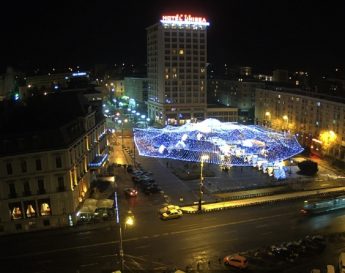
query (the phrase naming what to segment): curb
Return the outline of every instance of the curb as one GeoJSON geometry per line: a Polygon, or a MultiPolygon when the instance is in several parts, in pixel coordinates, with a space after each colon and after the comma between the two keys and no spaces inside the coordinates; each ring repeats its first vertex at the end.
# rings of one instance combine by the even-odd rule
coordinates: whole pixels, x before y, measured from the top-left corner
{"type": "MultiPolygon", "coordinates": [[[[260,205],[265,204],[272,204],[285,201],[292,200],[300,199],[312,196],[324,196],[331,195],[335,193],[345,193],[345,191],[341,190],[330,193],[323,193],[311,194],[302,196],[288,197],[280,199],[274,200],[259,201],[245,204],[241,204],[228,206],[223,207],[225,206],[209,209],[202,209],[202,211],[194,210],[193,211],[189,210],[184,210],[182,206],[181,209],[183,213],[190,214],[200,214],[225,210],[244,207],[260,205]]],[[[217,202],[213,202],[215,203],[207,203],[210,204],[219,203],[217,202]]],[[[206,205],[208,204],[203,204],[206,205]]],[[[186,207],[188,206],[183,206],[186,207]]]]}

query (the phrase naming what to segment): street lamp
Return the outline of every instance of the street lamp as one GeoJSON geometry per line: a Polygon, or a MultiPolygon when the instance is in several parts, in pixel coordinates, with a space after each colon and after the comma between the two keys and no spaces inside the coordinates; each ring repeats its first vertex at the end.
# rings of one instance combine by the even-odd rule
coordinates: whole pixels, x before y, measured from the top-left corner
{"type": "Polygon", "coordinates": [[[288,121],[288,117],[289,116],[285,115],[283,116],[283,120],[285,120],[287,124],[287,132],[289,128],[288,129],[289,125],[288,121]]]}
{"type": "Polygon", "coordinates": [[[266,118],[266,122],[268,119],[268,124],[270,128],[271,113],[267,111],[265,114],[266,118]]]}
{"type": "Polygon", "coordinates": [[[202,155],[200,159],[200,167],[201,167],[200,171],[200,175],[199,192],[199,196],[198,207],[198,211],[200,211],[202,210],[202,206],[203,184],[204,177],[203,176],[203,169],[204,161],[207,161],[209,159],[209,155],[202,155]]]}
{"type": "MultiPolygon", "coordinates": [[[[116,222],[119,226],[119,235],[120,239],[119,243],[120,243],[119,249],[119,253],[121,265],[121,272],[125,271],[124,270],[124,261],[125,263],[124,257],[123,242],[122,233],[122,229],[120,220],[119,215],[119,208],[117,200],[117,192],[115,192],[114,195],[114,199],[116,214],[116,222]]],[[[125,230],[128,224],[129,227],[130,226],[134,225],[134,217],[131,211],[128,211],[128,214],[124,223],[125,223],[125,230]]]]}

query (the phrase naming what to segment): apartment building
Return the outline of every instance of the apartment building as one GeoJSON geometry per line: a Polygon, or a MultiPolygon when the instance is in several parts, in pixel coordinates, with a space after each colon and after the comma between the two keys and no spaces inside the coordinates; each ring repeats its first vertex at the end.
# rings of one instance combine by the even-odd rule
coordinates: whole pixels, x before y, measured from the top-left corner
{"type": "Polygon", "coordinates": [[[321,155],[328,155],[343,161],[345,161],[345,101],[343,98],[326,95],[319,93],[308,92],[300,89],[293,89],[277,87],[272,87],[268,89],[257,88],[256,92],[256,104],[255,111],[256,123],[278,130],[288,131],[296,135],[301,144],[311,148],[312,152],[321,155]],[[323,138],[328,135],[327,139],[323,138]]]}

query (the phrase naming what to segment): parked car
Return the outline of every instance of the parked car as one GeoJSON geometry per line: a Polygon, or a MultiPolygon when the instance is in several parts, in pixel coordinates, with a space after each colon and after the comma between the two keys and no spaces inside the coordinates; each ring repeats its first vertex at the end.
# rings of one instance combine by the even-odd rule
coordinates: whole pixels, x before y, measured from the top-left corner
{"type": "Polygon", "coordinates": [[[102,208],[96,208],[94,214],[95,219],[98,220],[96,219],[101,220],[99,219],[107,220],[112,218],[116,215],[115,214],[114,208],[100,207],[102,208]]]}
{"type": "Polygon", "coordinates": [[[132,165],[128,165],[127,168],[127,172],[129,173],[133,172],[133,166],[132,165]]]}
{"type": "Polygon", "coordinates": [[[162,207],[159,211],[160,214],[162,214],[170,210],[177,209],[175,210],[180,210],[182,209],[178,206],[174,205],[169,205],[162,207]]]}
{"type": "Polygon", "coordinates": [[[154,184],[148,185],[146,185],[143,190],[145,194],[156,193],[160,192],[161,190],[161,189],[158,185],[153,183],[154,184]]]}
{"type": "Polygon", "coordinates": [[[162,214],[161,213],[161,218],[162,220],[166,220],[180,218],[182,215],[183,214],[181,210],[172,209],[167,211],[162,214]]]}
{"type": "Polygon", "coordinates": [[[244,269],[248,267],[248,260],[244,257],[240,255],[236,254],[234,255],[229,255],[225,257],[224,258],[224,264],[227,265],[240,269],[244,269]]]}
{"type": "Polygon", "coordinates": [[[126,196],[129,197],[136,197],[138,193],[136,189],[132,188],[126,188],[124,191],[126,196]]]}
{"type": "Polygon", "coordinates": [[[143,181],[149,181],[153,182],[156,181],[152,178],[148,176],[144,175],[140,175],[138,176],[133,176],[132,178],[133,182],[137,183],[141,183],[143,181]]]}

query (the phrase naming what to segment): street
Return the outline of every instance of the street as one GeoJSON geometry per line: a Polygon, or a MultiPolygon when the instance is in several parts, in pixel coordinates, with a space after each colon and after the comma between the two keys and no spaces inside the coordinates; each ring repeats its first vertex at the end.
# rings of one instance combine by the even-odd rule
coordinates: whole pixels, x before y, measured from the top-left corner
{"type": "MultiPolygon", "coordinates": [[[[150,272],[154,270],[161,272],[167,269],[179,268],[183,270],[187,268],[198,270],[215,270],[226,269],[221,261],[225,255],[253,250],[300,239],[309,234],[339,234],[336,240],[332,240],[324,253],[295,264],[281,265],[280,272],[294,272],[289,270],[301,270],[297,272],[309,272],[312,267],[320,267],[330,263],[335,264],[339,252],[344,249],[341,234],[345,232],[345,221],[344,210],[308,218],[299,214],[304,200],[297,200],[257,206],[240,208],[202,214],[184,215],[179,219],[164,221],[160,220],[158,210],[165,202],[170,201],[175,204],[192,203],[197,200],[198,181],[180,181],[171,171],[171,164],[178,164],[171,161],[168,169],[164,160],[145,158],[136,155],[137,159],[146,170],[153,172],[153,177],[163,189],[162,193],[147,195],[140,191],[136,198],[125,198],[123,188],[134,186],[130,176],[123,167],[114,168],[114,173],[117,178],[120,212],[120,219],[124,218],[129,209],[134,213],[136,223],[131,227],[123,228],[123,245],[126,269],[150,272]],[[179,196],[183,196],[183,203],[179,202],[179,196]]],[[[120,268],[119,259],[119,228],[113,220],[104,222],[56,230],[40,231],[24,234],[0,237],[1,251],[0,259],[2,272],[69,272],[73,273],[110,272],[120,268]]],[[[127,136],[122,141],[117,140],[110,162],[125,164],[133,164],[131,153],[121,149],[121,142],[127,147],[133,147],[132,139],[127,136]]],[[[269,260],[264,267],[249,266],[250,272],[264,272],[271,266],[269,260]]],[[[266,177],[262,174],[257,175],[255,171],[245,170],[247,179],[254,176],[257,182],[266,177]]],[[[223,183],[231,183],[238,175],[236,170],[231,174],[223,177],[223,183]]]]}
{"type": "MultiPolygon", "coordinates": [[[[345,218],[343,211],[309,218],[302,217],[298,211],[301,205],[301,201],[295,201],[275,204],[274,206],[263,206],[243,208],[199,215],[184,215],[181,219],[166,221],[161,221],[153,207],[148,207],[136,215],[136,225],[130,229],[124,230],[124,241],[125,265],[134,270],[162,270],[168,268],[184,268],[188,265],[196,269],[197,263],[205,268],[209,267],[208,262],[218,269],[224,266],[217,264],[218,257],[222,258],[227,254],[254,249],[286,241],[297,240],[308,234],[341,232],[345,231],[345,218]]],[[[119,241],[117,228],[114,223],[109,222],[104,225],[99,223],[99,229],[83,229],[84,227],[67,230],[61,230],[41,232],[4,237],[0,238],[0,242],[2,246],[1,259],[2,272],[79,272],[111,272],[117,265],[117,257],[119,241]]],[[[313,258],[309,262],[311,266],[318,264],[325,263],[321,258],[317,259],[313,258]]],[[[329,251],[324,259],[333,259],[329,251]]],[[[308,264],[303,265],[308,269],[308,264]]],[[[333,261],[327,260],[328,264],[333,261]]]]}

